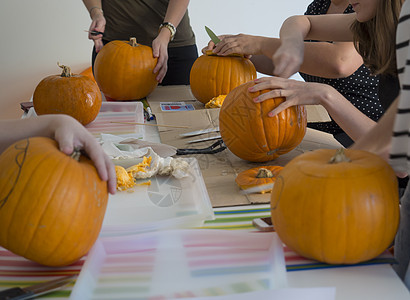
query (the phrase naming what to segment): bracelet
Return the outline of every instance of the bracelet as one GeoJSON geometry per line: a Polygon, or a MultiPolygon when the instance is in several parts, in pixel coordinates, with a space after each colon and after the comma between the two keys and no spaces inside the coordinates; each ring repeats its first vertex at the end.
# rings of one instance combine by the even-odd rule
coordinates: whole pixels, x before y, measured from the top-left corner
{"type": "Polygon", "coordinates": [[[176,33],[176,29],[174,25],[172,23],[168,22],[163,22],[159,27],[159,31],[161,31],[161,29],[165,27],[166,28],[170,31],[171,35],[170,37],[170,41],[172,41],[173,40],[176,33]]]}
{"type": "Polygon", "coordinates": [[[97,6],[94,6],[90,8],[89,13],[91,17],[91,14],[94,8],[95,10],[96,8],[100,10],[103,15],[103,11],[102,8],[97,6]]]}

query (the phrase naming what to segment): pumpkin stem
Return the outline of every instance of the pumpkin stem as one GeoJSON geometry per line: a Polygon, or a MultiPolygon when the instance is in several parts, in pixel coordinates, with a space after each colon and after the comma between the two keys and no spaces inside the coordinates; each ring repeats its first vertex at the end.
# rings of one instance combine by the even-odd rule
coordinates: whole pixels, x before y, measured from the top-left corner
{"type": "Polygon", "coordinates": [[[72,158],[76,160],[77,161],[79,161],[81,154],[81,149],[79,147],[75,147],[74,150],[70,156],[72,158]]]}
{"type": "Polygon", "coordinates": [[[138,45],[138,44],[135,37],[131,37],[130,40],[130,45],[133,47],[137,47],[138,45]]]}
{"type": "Polygon", "coordinates": [[[344,148],[341,148],[337,150],[335,154],[329,161],[330,164],[334,164],[344,162],[350,162],[351,160],[347,157],[345,153],[344,148]]]}
{"type": "Polygon", "coordinates": [[[63,69],[61,76],[62,77],[70,77],[72,76],[70,67],[64,65],[60,65],[59,61],[58,63],[57,61],[57,65],[61,68],[63,69]]]}
{"type": "Polygon", "coordinates": [[[265,168],[260,168],[257,173],[256,178],[272,178],[274,177],[273,173],[269,170],[265,168]]]}

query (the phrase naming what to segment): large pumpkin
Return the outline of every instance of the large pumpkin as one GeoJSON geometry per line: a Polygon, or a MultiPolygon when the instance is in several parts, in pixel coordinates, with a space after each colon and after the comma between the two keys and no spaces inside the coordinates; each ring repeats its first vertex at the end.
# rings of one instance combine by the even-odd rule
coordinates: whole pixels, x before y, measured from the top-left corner
{"type": "Polygon", "coordinates": [[[393,170],[383,159],[369,152],[357,150],[345,150],[346,155],[339,153],[335,156],[336,150],[322,149],[305,153],[295,158],[286,165],[277,178],[271,194],[271,210],[273,224],[281,240],[289,247],[303,256],[323,262],[333,264],[350,264],[362,262],[376,257],[389,247],[395,236],[399,222],[399,203],[397,179],[393,170]]]}
{"type": "Polygon", "coordinates": [[[129,42],[117,40],[112,41],[105,45],[97,55],[94,66],[94,76],[101,90],[108,99],[115,100],[131,100],[142,99],[151,93],[157,87],[156,75],[153,71],[157,63],[157,58],[153,58],[152,48],[148,46],[142,45],[137,43],[135,38],[131,38],[129,42]]]}
{"type": "Polygon", "coordinates": [[[33,104],[35,111],[38,115],[49,114],[66,114],[71,116],[78,120],[81,124],[86,125],[93,121],[97,116],[100,110],[102,102],[102,95],[96,83],[88,77],[83,75],[77,75],[71,74],[71,69],[67,66],[60,66],[63,70],[61,75],[51,75],[46,77],[40,81],[35,90],[33,96],[33,104]]]}
{"type": "Polygon", "coordinates": [[[268,117],[268,113],[285,100],[284,98],[276,98],[267,100],[260,103],[254,103],[253,98],[267,91],[266,90],[254,93],[248,92],[248,88],[255,84],[252,82],[248,82],[237,87],[230,92],[225,99],[221,108],[219,116],[219,125],[222,138],[227,147],[237,156],[245,160],[257,162],[264,162],[272,160],[290,151],[300,144],[306,132],[307,118],[304,106],[294,106],[287,109],[273,117],[268,117]]]}
{"type": "Polygon", "coordinates": [[[205,104],[215,97],[228,94],[231,90],[240,85],[251,80],[256,79],[256,70],[253,64],[250,60],[238,55],[230,56],[219,56],[212,54],[212,51],[207,51],[207,53],[199,57],[194,63],[191,69],[190,76],[190,84],[191,90],[196,99],[205,104]]]}
{"type": "Polygon", "coordinates": [[[60,151],[55,141],[45,137],[35,137],[16,142],[3,152],[0,157],[0,245],[14,253],[41,264],[51,266],[62,266],[71,264],[87,253],[97,239],[102,225],[108,198],[107,183],[100,179],[94,166],[88,158],[81,156],[78,161],[60,151]]]}

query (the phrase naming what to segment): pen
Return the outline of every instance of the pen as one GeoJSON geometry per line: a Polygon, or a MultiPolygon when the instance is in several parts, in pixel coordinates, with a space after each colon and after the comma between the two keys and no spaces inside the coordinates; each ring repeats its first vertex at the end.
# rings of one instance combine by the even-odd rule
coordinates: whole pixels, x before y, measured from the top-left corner
{"type": "Polygon", "coordinates": [[[144,109],[146,112],[148,116],[147,120],[153,120],[154,118],[153,113],[152,115],[152,111],[146,99],[147,98],[145,98],[140,101],[143,103],[144,109]]]}

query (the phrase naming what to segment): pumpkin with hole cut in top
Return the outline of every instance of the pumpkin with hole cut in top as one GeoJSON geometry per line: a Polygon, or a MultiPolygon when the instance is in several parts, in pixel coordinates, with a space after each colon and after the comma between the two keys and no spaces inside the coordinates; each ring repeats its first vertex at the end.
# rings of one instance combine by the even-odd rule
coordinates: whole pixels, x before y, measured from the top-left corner
{"type": "Polygon", "coordinates": [[[156,75],[153,71],[157,63],[157,58],[153,58],[152,48],[138,43],[135,38],[130,38],[130,41],[126,41],[114,40],[105,45],[97,55],[94,65],[94,75],[99,87],[108,100],[134,100],[141,99],[149,95],[157,87],[156,75]]]}
{"type": "Polygon", "coordinates": [[[369,260],[379,255],[389,247],[393,241],[398,228],[399,220],[399,203],[397,179],[393,170],[382,158],[369,152],[349,149],[337,151],[333,149],[321,149],[302,154],[290,161],[283,169],[277,178],[271,194],[271,210],[272,222],[281,240],[290,248],[304,257],[331,264],[353,264],[369,260]]]}
{"type": "Polygon", "coordinates": [[[91,161],[86,157],[81,155],[78,160],[60,151],[56,141],[43,137],[33,137],[16,142],[7,148],[0,156],[0,245],[16,254],[43,265],[52,266],[64,266],[74,263],[87,253],[93,245],[99,235],[106,209],[108,199],[107,182],[100,179],[96,169],[91,161]]]}
{"type": "Polygon", "coordinates": [[[101,92],[95,82],[87,76],[72,74],[69,66],[59,65],[63,70],[61,75],[50,75],[41,80],[37,86],[33,94],[33,103],[34,109],[37,115],[50,114],[66,114],[71,116],[84,125],[91,123],[97,116],[100,110],[102,103],[102,97],[101,92]]]}
{"type": "Polygon", "coordinates": [[[249,192],[251,188],[253,190],[257,193],[262,193],[271,192],[272,188],[277,176],[284,167],[278,166],[260,166],[262,167],[257,167],[246,170],[239,173],[236,178],[235,181],[240,188],[245,191],[248,190],[249,192]]]}
{"type": "Polygon", "coordinates": [[[256,79],[256,70],[252,62],[248,59],[238,55],[224,56],[218,56],[212,53],[212,51],[208,51],[195,60],[190,72],[190,85],[192,93],[197,100],[205,104],[209,102],[212,98],[228,94],[231,90],[240,85],[251,80],[256,79]]]}
{"type": "Polygon", "coordinates": [[[273,98],[256,104],[252,99],[264,93],[269,91],[267,90],[251,93],[248,90],[255,82],[247,82],[237,87],[230,92],[225,99],[220,110],[219,117],[219,123],[220,133],[225,144],[233,154],[247,161],[260,162],[264,162],[273,160],[281,155],[290,151],[300,144],[306,132],[307,120],[306,112],[304,106],[294,106],[290,107],[273,117],[268,117],[268,113],[285,100],[284,98],[273,98]]]}

